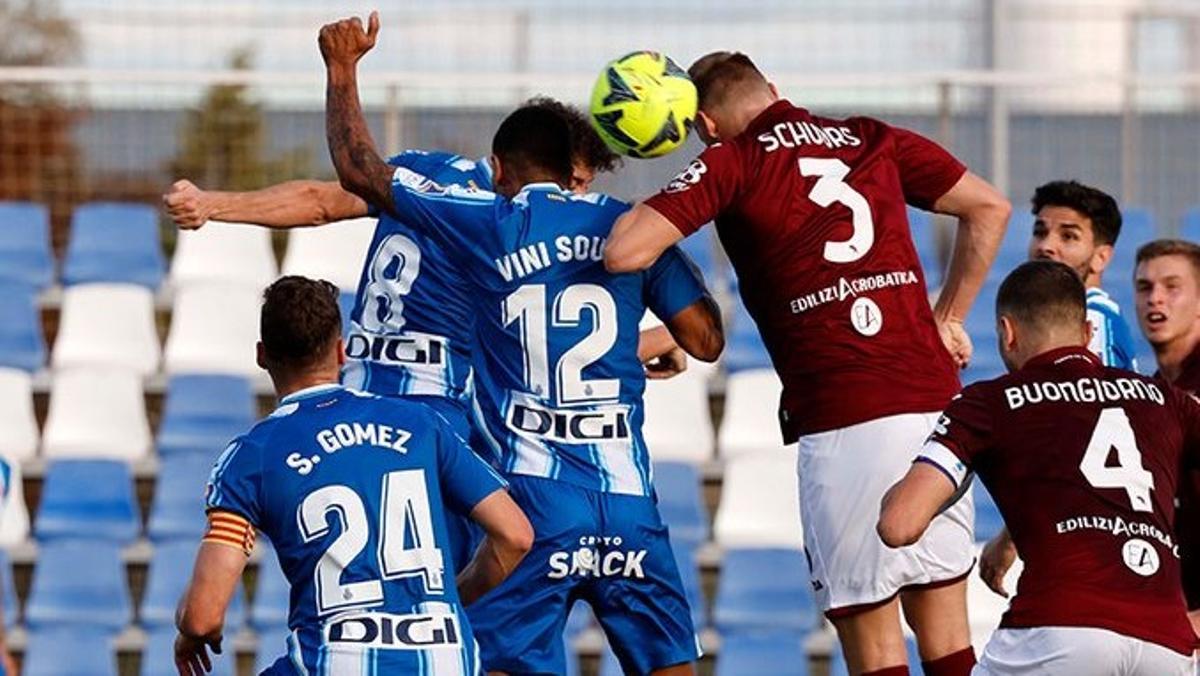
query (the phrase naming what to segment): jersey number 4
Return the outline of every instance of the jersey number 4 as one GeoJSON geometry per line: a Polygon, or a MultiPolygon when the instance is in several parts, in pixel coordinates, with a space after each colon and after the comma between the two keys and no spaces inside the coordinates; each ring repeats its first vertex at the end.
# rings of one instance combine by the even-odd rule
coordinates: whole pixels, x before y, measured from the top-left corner
{"type": "Polygon", "coordinates": [[[1080,465],[1080,471],[1094,488],[1120,488],[1126,491],[1133,510],[1140,512],[1151,512],[1153,508],[1150,495],[1154,483],[1152,474],[1144,468],[1140,451],[1126,412],[1120,408],[1107,408],[1102,410],[1080,465]],[[1113,448],[1116,452],[1116,464],[1110,466],[1107,461],[1113,448]]]}
{"type": "MultiPolygon", "coordinates": [[[[297,513],[299,528],[305,543],[325,536],[330,531],[332,518],[339,520],[340,532],[320,559],[313,573],[318,615],[341,610],[378,605],[384,601],[382,581],[378,578],[343,583],[344,571],[365,549],[371,534],[371,526],[361,498],[352,488],[344,485],[328,485],[307,495],[297,513]]],[[[377,559],[381,580],[421,576],[427,594],[444,592],[444,558],[441,550],[436,546],[424,470],[402,470],[388,473],[383,477],[377,559]]]]}
{"type": "Polygon", "coordinates": [[[799,172],[806,177],[817,176],[818,178],[809,193],[809,198],[820,207],[827,207],[839,202],[851,211],[853,231],[849,239],[842,241],[830,241],[825,243],[824,258],[832,263],[849,263],[859,260],[870,250],[874,243],[875,230],[871,210],[866,198],[844,181],[851,168],[841,160],[834,158],[799,158],[799,172]]]}

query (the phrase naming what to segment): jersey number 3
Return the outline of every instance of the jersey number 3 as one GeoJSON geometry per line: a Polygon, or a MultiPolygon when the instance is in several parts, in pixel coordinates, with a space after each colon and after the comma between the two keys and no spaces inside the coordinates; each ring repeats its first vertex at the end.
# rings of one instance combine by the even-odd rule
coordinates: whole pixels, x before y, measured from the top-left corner
{"type": "Polygon", "coordinates": [[[1120,488],[1125,490],[1134,511],[1143,512],[1153,511],[1150,494],[1153,487],[1153,475],[1144,468],[1133,430],[1125,411],[1120,408],[1107,408],[1102,410],[1080,465],[1080,470],[1089,483],[1096,488],[1120,488]],[[1116,465],[1110,466],[1108,460],[1110,452],[1116,450],[1116,465]]]}
{"type": "Polygon", "coordinates": [[[817,176],[818,178],[809,193],[809,198],[820,207],[827,207],[839,202],[851,211],[853,231],[849,239],[842,241],[829,241],[824,244],[824,259],[834,263],[849,263],[861,259],[873,247],[875,234],[872,214],[867,199],[844,180],[851,169],[842,160],[834,158],[799,158],[799,172],[806,177],[817,176]]]}

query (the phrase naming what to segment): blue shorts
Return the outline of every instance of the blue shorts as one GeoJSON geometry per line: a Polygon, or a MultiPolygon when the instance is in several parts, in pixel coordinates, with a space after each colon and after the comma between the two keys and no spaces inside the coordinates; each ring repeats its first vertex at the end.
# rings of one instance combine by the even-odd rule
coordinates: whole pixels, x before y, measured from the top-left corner
{"type": "Polygon", "coordinates": [[[566,674],[566,659],[562,634],[570,607],[578,600],[588,601],[625,673],[646,674],[656,669],[695,661],[702,655],[689,607],[665,525],[652,498],[604,493],[549,479],[517,475],[508,477],[511,495],[531,521],[536,536],[533,548],[508,579],[466,609],[480,648],[485,671],[502,671],[511,674],[566,674]]]}
{"type": "MultiPolygon", "coordinates": [[[[444,512],[446,522],[450,560],[456,574],[462,571],[470,561],[484,536],[482,529],[466,515],[460,515],[447,508],[444,512]]],[[[475,431],[469,409],[469,404],[446,397],[415,395],[407,398],[427,405],[439,413],[450,423],[453,430],[463,439],[469,441],[478,454],[479,437],[475,431]]],[[[487,455],[479,454],[486,461],[487,455]]]]}

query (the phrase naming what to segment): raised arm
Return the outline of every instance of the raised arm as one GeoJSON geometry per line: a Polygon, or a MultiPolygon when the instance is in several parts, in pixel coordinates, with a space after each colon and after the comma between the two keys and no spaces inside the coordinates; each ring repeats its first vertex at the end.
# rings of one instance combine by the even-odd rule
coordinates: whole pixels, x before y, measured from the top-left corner
{"type": "Polygon", "coordinates": [[[368,129],[361,107],[357,86],[357,61],[374,46],[380,26],[378,12],[371,12],[365,33],[361,21],[356,17],[325,25],[320,31],[319,46],[327,68],[326,120],[327,141],[333,163],[342,187],[380,210],[395,214],[396,210],[392,190],[393,169],[378,152],[368,129]]]}
{"type": "Polygon", "coordinates": [[[464,605],[469,605],[496,586],[508,577],[532,547],[534,538],[533,530],[526,516],[504,489],[499,489],[480,501],[471,512],[470,517],[485,530],[486,536],[469,563],[458,576],[457,581],[460,599],[464,605]]]}
{"type": "Polygon", "coordinates": [[[982,286],[1003,239],[1011,211],[1011,204],[993,186],[974,174],[967,171],[952,188],[933,204],[935,212],[957,216],[958,229],[942,289],[934,308],[934,314],[944,342],[961,367],[965,366],[971,357],[972,347],[963,326],[963,322],[982,286]]]}
{"type": "Polygon", "coordinates": [[[208,221],[245,223],[275,228],[287,228],[323,225],[332,222],[369,215],[367,204],[356,195],[347,191],[336,181],[297,180],[280,183],[260,190],[239,192],[203,190],[188,180],[179,180],[173,184],[170,191],[163,196],[163,202],[168,214],[180,229],[198,229],[208,221]]]}

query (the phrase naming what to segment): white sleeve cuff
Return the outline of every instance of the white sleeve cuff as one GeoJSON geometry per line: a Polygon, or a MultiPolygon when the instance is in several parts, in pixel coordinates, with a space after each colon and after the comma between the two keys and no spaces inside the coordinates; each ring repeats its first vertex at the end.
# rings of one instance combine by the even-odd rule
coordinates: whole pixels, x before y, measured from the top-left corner
{"type": "Polygon", "coordinates": [[[916,461],[928,462],[943,472],[952,481],[956,488],[960,488],[969,473],[969,469],[963,461],[948,448],[940,442],[931,440],[926,443],[917,456],[916,461]]]}

